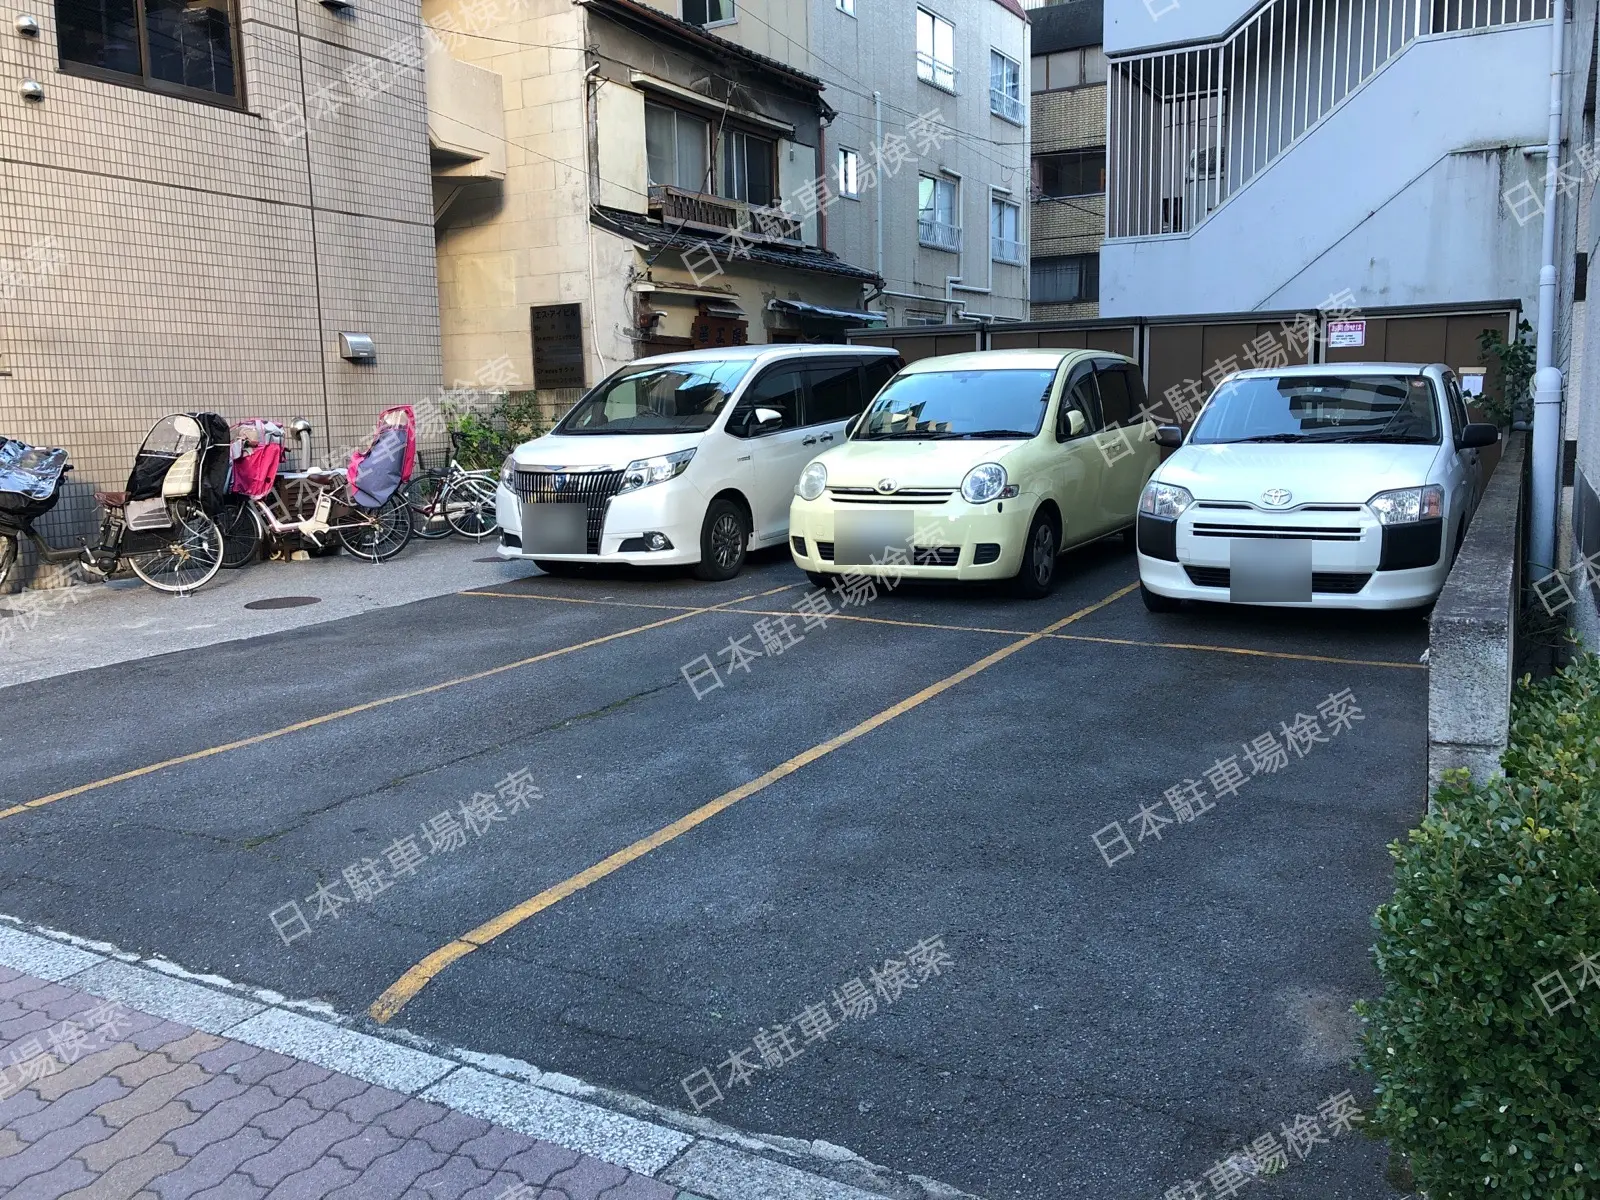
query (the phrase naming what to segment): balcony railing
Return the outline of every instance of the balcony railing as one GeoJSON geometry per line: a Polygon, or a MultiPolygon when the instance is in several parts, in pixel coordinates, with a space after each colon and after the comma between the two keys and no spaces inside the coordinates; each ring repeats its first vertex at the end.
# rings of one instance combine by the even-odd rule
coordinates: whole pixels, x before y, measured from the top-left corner
{"type": "Polygon", "coordinates": [[[950,63],[941,61],[929,54],[919,51],[916,56],[918,78],[931,83],[947,91],[954,92],[956,88],[956,68],[950,63]]]}
{"type": "Polygon", "coordinates": [[[991,112],[1014,124],[1020,125],[1024,124],[1024,106],[1020,97],[1008,94],[1004,89],[991,86],[990,103],[991,112]]]}
{"type": "Polygon", "coordinates": [[[650,185],[648,203],[651,213],[667,224],[720,234],[738,230],[746,240],[759,242],[804,243],[803,220],[777,206],[762,206],[724,197],[689,191],[666,185],[650,185]]]}
{"type": "Polygon", "coordinates": [[[1022,242],[1018,239],[991,236],[991,255],[994,261],[1010,264],[1020,264],[1023,260],[1022,242]]]}
{"type": "Polygon", "coordinates": [[[958,252],[961,248],[961,232],[960,227],[952,223],[938,221],[919,217],[918,228],[920,245],[953,252],[958,252]]]}
{"type": "MultiPolygon", "coordinates": [[[[1424,37],[1549,19],[1553,0],[1268,0],[1225,39],[1178,49],[1114,58],[1109,63],[1108,237],[1136,237],[1188,232],[1294,145],[1412,42],[1424,37]]],[[[1460,81],[1460,87],[1499,87],[1497,80],[1460,81]]],[[[1449,95],[1438,95],[1428,101],[1447,108],[1449,95]]]]}

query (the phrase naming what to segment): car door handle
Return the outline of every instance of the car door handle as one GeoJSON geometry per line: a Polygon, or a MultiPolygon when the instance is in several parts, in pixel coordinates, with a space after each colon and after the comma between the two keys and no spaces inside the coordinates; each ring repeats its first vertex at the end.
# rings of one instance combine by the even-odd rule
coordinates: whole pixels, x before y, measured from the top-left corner
{"type": "Polygon", "coordinates": [[[739,456],[735,461],[745,462],[753,460],[751,455],[746,455],[744,456],[739,456]]]}
{"type": "Polygon", "coordinates": [[[821,436],[818,440],[821,442],[830,442],[834,439],[832,433],[821,436]]]}
{"type": "Polygon", "coordinates": [[[803,440],[802,445],[816,445],[819,439],[815,437],[808,437],[803,440]]]}

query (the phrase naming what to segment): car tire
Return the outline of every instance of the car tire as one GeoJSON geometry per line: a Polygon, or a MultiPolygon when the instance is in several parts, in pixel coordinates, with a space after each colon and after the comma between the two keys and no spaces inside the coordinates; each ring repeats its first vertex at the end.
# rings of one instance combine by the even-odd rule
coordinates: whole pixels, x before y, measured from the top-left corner
{"type": "Polygon", "coordinates": [[[582,574],[584,564],[566,561],[534,560],[534,565],[542,572],[548,575],[558,577],[575,577],[582,574]]]}
{"type": "Polygon", "coordinates": [[[730,499],[722,498],[713,501],[708,508],[700,537],[701,559],[692,572],[696,578],[705,581],[727,581],[738,575],[744,565],[750,537],[750,523],[743,509],[730,499]]]}
{"type": "Polygon", "coordinates": [[[837,584],[840,577],[836,575],[807,571],[806,576],[813,586],[820,589],[830,590],[837,584]]]}
{"type": "Polygon", "coordinates": [[[1164,596],[1151,591],[1141,581],[1140,586],[1140,595],[1146,609],[1152,613],[1170,613],[1179,611],[1183,603],[1180,599],[1164,596]]]}
{"type": "Polygon", "coordinates": [[[1018,572],[1012,581],[1013,592],[1022,598],[1039,599],[1048,596],[1054,589],[1057,576],[1056,568],[1060,553],[1060,536],[1055,522],[1049,513],[1042,511],[1036,514],[1030,526],[1018,572]]]}

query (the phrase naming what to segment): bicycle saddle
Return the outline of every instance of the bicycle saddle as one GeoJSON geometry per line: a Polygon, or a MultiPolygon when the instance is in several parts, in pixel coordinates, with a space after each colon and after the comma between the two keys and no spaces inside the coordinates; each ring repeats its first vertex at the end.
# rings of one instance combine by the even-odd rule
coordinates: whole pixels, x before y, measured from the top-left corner
{"type": "Polygon", "coordinates": [[[125,491],[110,492],[106,491],[96,491],[93,499],[104,507],[113,508],[120,508],[126,505],[127,495],[125,491]]]}

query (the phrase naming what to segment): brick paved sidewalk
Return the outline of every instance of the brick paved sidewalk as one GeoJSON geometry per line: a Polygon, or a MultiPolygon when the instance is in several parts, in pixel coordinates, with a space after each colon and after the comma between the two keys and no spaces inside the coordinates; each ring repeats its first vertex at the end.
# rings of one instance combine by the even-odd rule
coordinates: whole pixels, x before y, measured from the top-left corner
{"type": "Polygon", "coordinates": [[[135,1196],[142,1200],[321,1200],[386,1200],[665,1200],[690,1199],[672,1186],[608,1163],[310,1063],[191,1028],[79,990],[0,967],[0,1097],[0,1194],[15,1200],[113,1200],[135,1196]]]}

